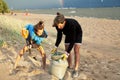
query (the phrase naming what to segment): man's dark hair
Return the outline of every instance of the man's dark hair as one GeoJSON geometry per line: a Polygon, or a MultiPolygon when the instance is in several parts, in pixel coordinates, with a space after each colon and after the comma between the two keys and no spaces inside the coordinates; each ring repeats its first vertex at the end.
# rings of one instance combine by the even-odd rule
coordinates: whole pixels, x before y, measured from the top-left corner
{"type": "Polygon", "coordinates": [[[58,13],[57,11],[56,15],[60,15],[59,11],[58,13]]]}
{"type": "Polygon", "coordinates": [[[57,24],[62,23],[63,23],[65,19],[63,14],[60,14],[56,16],[54,20],[54,26],[57,26],[57,24]]]}

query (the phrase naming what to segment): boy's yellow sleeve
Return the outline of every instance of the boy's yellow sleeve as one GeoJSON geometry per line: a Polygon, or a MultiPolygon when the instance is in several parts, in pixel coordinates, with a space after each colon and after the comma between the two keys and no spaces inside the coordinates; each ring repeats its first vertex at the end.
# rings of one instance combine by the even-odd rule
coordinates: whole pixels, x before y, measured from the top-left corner
{"type": "Polygon", "coordinates": [[[29,35],[29,31],[24,28],[23,28],[21,32],[22,36],[22,37],[26,39],[28,36],[29,35]]]}

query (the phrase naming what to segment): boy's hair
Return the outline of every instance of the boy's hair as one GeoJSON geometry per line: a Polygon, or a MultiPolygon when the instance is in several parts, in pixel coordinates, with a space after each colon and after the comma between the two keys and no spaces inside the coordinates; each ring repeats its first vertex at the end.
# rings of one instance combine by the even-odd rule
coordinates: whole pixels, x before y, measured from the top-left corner
{"type": "Polygon", "coordinates": [[[64,15],[59,13],[60,14],[55,17],[53,27],[57,26],[57,24],[62,23],[66,20],[65,19],[64,15]]]}
{"type": "Polygon", "coordinates": [[[39,29],[43,29],[44,27],[44,22],[43,21],[39,21],[34,27],[35,32],[39,31],[37,30],[39,29]]]}

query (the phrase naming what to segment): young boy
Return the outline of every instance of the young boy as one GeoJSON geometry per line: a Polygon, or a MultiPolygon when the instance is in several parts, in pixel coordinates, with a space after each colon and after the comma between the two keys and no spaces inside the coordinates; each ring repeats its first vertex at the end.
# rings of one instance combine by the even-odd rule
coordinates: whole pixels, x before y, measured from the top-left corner
{"type": "Polygon", "coordinates": [[[43,69],[45,69],[46,65],[46,55],[44,50],[42,46],[41,47],[42,40],[43,42],[44,38],[47,38],[47,33],[44,29],[44,25],[43,21],[38,21],[40,22],[35,25],[29,24],[25,26],[26,27],[22,29],[22,36],[26,39],[26,43],[27,43],[23,48],[23,50],[22,48],[18,55],[14,66],[14,70],[16,68],[18,63],[25,52],[29,50],[31,48],[36,48],[40,53],[42,57],[43,65],[43,69]]]}

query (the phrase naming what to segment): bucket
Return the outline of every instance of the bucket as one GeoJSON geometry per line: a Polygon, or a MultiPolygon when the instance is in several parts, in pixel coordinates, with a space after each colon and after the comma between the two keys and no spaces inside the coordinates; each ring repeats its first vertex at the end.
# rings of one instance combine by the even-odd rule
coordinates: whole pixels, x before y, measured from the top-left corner
{"type": "MultiPolygon", "coordinates": [[[[60,79],[63,79],[64,76],[67,68],[68,67],[68,63],[67,60],[63,60],[60,58],[56,60],[51,60],[50,73],[56,77],[60,79]]],[[[56,56],[56,55],[57,54],[53,55],[54,56],[56,56]]],[[[59,54],[60,57],[62,55],[59,54]]],[[[58,56],[57,56],[57,57],[58,57],[58,56]]]]}

